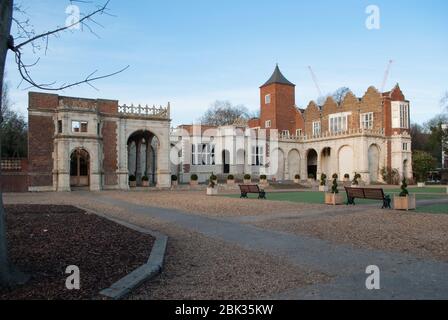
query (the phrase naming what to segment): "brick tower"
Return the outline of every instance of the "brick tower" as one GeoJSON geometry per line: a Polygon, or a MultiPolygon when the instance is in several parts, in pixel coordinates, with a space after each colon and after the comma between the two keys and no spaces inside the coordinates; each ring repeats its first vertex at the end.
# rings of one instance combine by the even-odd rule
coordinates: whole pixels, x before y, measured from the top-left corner
{"type": "Polygon", "coordinates": [[[295,85],[285,78],[277,65],[272,75],[268,81],[260,87],[261,110],[260,115],[260,121],[259,125],[261,129],[278,129],[279,133],[286,131],[290,134],[294,134],[296,126],[295,89],[295,85]]]}

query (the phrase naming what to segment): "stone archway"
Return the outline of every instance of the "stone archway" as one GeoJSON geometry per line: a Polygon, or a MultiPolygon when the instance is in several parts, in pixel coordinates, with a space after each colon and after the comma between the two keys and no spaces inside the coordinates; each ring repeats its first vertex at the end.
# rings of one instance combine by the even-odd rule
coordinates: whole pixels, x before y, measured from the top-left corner
{"type": "Polygon", "coordinates": [[[313,149],[309,149],[307,153],[307,178],[317,179],[317,178],[318,156],[317,151],[313,149]]]}
{"type": "Polygon", "coordinates": [[[229,174],[230,172],[230,152],[227,150],[222,150],[222,158],[223,174],[229,174]]]}
{"type": "Polygon", "coordinates": [[[70,158],[70,187],[86,187],[90,186],[90,157],[89,152],[82,148],[77,148],[71,153],[70,158]]]}
{"type": "Polygon", "coordinates": [[[321,173],[322,173],[326,174],[329,179],[333,174],[335,172],[331,172],[331,155],[332,151],[330,147],[327,147],[323,149],[321,153],[321,161],[320,159],[321,167],[321,173]]]}
{"type": "Polygon", "coordinates": [[[159,144],[159,140],[152,132],[145,130],[137,131],[130,136],[128,140],[128,167],[129,175],[134,175],[137,181],[137,185],[142,185],[142,178],[146,176],[151,185],[157,185],[157,163],[159,144]]]}
{"type": "Polygon", "coordinates": [[[298,150],[294,149],[289,152],[288,157],[288,166],[289,180],[294,180],[295,176],[295,175],[300,174],[300,154],[298,150]]]}

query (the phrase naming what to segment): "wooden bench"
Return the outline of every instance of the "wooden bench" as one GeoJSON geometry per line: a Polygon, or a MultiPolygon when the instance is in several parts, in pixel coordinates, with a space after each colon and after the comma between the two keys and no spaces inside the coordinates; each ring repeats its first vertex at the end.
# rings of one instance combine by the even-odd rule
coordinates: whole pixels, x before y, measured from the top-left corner
{"type": "Polygon", "coordinates": [[[240,198],[248,198],[248,194],[258,194],[258,199],[266,199],[266,192],[262,189],[260,189],[258,185],[239,185],[240,191],[241,191],[241,195],[240,198]]]}
{"type": "Polygon", "coordinates": [[[379,188],[359,188],[345,187],[347,195],[347,205],[355,205],[355,199],[359,199],[380,200],[384,202],[382,208],[385,209],[385,208],[390,209],[391,207],[391,199],[389,195],[385,195],[383,189],[379,188]]]}

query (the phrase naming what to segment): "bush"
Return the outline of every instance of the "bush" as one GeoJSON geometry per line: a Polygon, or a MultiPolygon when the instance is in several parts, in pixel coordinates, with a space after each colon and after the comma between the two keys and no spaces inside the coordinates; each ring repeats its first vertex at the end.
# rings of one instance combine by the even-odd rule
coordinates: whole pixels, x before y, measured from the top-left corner
{"type": "Polygon", "coordinates": [[[131,182],[135,182],[136,180],[136,176],[134,175],[129,175],[129,181],[131,182]]]}
{"type": "Polygon", "coordinates": [[[403,178],[401,186],[401,193],[398,195],[401,197],[405,197],[409,195],[409,191],[407,189],[408,186],[406,178],[403,178]]]}
{"type": "Polygon", "coordinates": [[[194,181],[198,181],[198,175],[196,174],[192,174],[191,176],[191,180],[194,181]]]}
{"type": "Polygon", "coordinates": [[[354,185],[359,185],[359,182],[358,181],[361,177],[361,175],[357,173],[356,172],[353,180],[352,183],[354,185]]]}
{"type": "Polygon", "coordinates": [[[230,174],[229,176],[228,174],[227,180],[234,180],[234,176],[230,174]]]}
{"type": "Polygon", "coordinates": [[[244,177],[245,180],[250,180],[251,179],[251,175],[249,174],[245,174],[244,177]]]}
{"type": "Polygon", "coordinates": [[[177,181],[178,179],[177,175],[172,175],[171,178],[172,181],[177,181]]]}
{"type": "Polygon", "coordinates": [[[145,182],[149,181],[148,175],[147,177],[146,175],[142,177],[142,181],[146,181],[145,182]]]}
{"type": "Polygon", "coordinates": [[[210,180],[214,181],[218,179],[216,175],[212,174],[210,177],[210,180]]]}
{"type": "Polygon", "coordinates": [[[397,169],[392,169],[384,167],[383,167],[380,172],[381,175],[384,182],[385,182],[388,184],[398,184],[399,182],[399,173],[397,169]]]}
{"type": "Polygon", "coordinates": [[[295,177],[295,179],[300,180],[301,178],[299,174],[296,174],[295,177]]]}
{"type": "Polygon", "coordinates": [[[345,174],[344,177],[346,179],[350,179],[350,175],[349,174],[345,174]]]}
{"type": "Polygon", "coordinates": [[[260,180],[266,180],[267,178],[267,176],[265,175],[260,175],[260,180]]]}
{"type": "Polygon", "coordinates": [[[426,182],[428,174],[428,172],[434,169],[436,164],[436,159],[430,154],[426,152],[422,151],[415,151],[413,154],[413,170],[415,174],[415,178],[416,178],[418,182],[426,182]]]}
{"type": "Polygon", "coordinates": [[[326,174],[322,173],[321,176],[321,180],[320,184],[321,186],[325,186],[326,185],[326,181],[327,177],[326,174]]]}
{"type": "Polygon", "coordinates": [[[331,193],[336,194],[340,193],[339,192],[338,187],[338,175],[336,174],[333,175],[333,180],[331,193]]]}

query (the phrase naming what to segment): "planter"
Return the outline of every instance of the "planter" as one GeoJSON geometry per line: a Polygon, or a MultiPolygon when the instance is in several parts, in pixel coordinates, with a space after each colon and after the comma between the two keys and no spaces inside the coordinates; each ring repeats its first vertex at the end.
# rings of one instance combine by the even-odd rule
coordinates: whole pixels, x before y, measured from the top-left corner
{"type": "Polygon", "coordinates": [[[418,183],[417,184],[418,188],[424,188],[425,187],[425,183],[424,182],[420,182],[418,183]]]}
{"type": "Polygon", "coordinates": [[[132,189],[133,188],[137,187],[137,182],[135,181],[129,181],[129,185],[132,189]]]}
{"type": "Polygon", "coordinates": [[[397,210],[412,210],[416,209],[416,199],[415,194],[411,194],[405,197],[394,196],[394,209],[397,210]]]}
{"type": "Polygon", "coordinates": [[[300,184],[300,179],[294,179],[294,183],[296,184],[300,184]]]}
{"type": "Polygon", "coordinates": [[[251,179],[244,179],[243,182],[245,184],[251,184],[252,183],[251,179]]]}
{"type": "Polygon", "coordinates": [[[340,193],[335,194],[333,193],[325,193],[325,204],[330,205],[340,205],[344,203],[344,195],[340,193]]]}
{"type": "Polygon", "coordinates": [[[351,187],[352,188],[361,188],[361,185],[357,184],[359,185],[352,184],[351,187]]]}
{"type": "Polygon", "coordinates": [[[199,184],[197,180],[195,181],[191,180],[190,182],[190,186],[198,186],[198,184],[199,184]]]}
{"type": "Polygon", "coordinates": [[[260,185],[267,186],[269,185],[268,180],[266,179],[261,179],[260,181],[260,185]]]}
{"type": "Polygon", "coordinates": [[[142,181],[142,187],[149,187],[149,181],[142,181]]]}
{"type": "Polygon", "coordinates": [[[234,185],[235,184],[235,180],[227,180],[227,184],[230,185],[234,185]]]}
{"type": "Polygon", "coordinates": [[[309,178],[306,180],[310,183],[316,182],[315,181],[315,179],[309,178]]]}
{"type": "Polygon", "coordinates": [[[212,182],[216,185],[218,185],[218,180],[213,180],[212,182]]]}
{"type": "Polygon", "coordinates": [[[177,187],[178,185],[178,181],[172,181],[172,187],[177,187]]]}
{"type": "Polygon", "coordinates": [[[207,195],[212,196],[217,195],[218,193],[218,188],[215,187],[215,188],[208,187],[207,190],[207,195]]]}
{"type": "Polygon", "coordinates": [[[319,191],[322,192],[328,192],[329,189],[328,186],[319,186],[319,191]]]}

